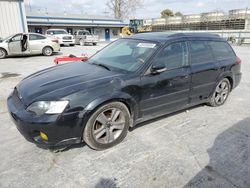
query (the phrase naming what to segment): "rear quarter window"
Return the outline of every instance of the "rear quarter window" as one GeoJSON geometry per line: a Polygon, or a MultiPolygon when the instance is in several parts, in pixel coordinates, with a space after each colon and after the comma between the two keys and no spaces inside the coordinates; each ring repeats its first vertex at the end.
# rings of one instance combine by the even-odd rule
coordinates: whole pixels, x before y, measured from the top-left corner
{"type": "Polygon", "coordinates": [[[214,58],[212,53],[208,45],[207,45],[206,41],[189,41],[190,46],[190,50],[191,64],[204,64],[213,61],[214,58]]]}
{"type": "Polygon", "coordinates": [[[217,60],[227,59],[230,58],[235,57],[235,54],[231,47],[230,47],[228,43],[224,42],[214,41],[209,41],[208,44],[211,48],[214,55],[217,60]]]}

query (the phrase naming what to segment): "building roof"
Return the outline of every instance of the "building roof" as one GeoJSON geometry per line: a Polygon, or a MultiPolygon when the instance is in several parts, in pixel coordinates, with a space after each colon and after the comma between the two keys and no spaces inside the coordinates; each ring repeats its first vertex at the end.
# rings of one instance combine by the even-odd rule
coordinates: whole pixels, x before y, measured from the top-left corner
{"type": "Polygon", "coordinates": [[[222,39],[219,35],[215,34],[207,33],[197,33],[199,32],[190,33],[172,32],[151,32],[147,33],[140,33],[132,36],[129,38],[137,39],[153,41],[158,42],[165,42],[170,39],[173,38],[179,38],[184,37],[191,38],[189,37],[196,38],[207,38],[211,39],[213,38],[219,40],[217,39],[222,39]]]}
{"type": "Polygon", "coordinates": [[[34,12],[26,12],[26,16],[29,17],[39,17],[52,18],[69,19],[84,19],[99,20],[97,19],[106,20],[110,20],[123,21],[120,19],[116,19],[108,16],[98,15],[79,14],[70,14],[66,13],[62,14],[56,13],[50,13],[34,12]]]}
{"type": "Polygon", "coordinates": [[[28,12],[26,13],[27,21],[28,25],[34,25],[55,26],[81,26],[102,27],[123,27],[127,25],[127,24],[123,22],[123,20],[113,18],[105,16],[96,15],[92,15],[70,14],[54,14],[48,13],[50,14],[35,12],[28,12]]]}

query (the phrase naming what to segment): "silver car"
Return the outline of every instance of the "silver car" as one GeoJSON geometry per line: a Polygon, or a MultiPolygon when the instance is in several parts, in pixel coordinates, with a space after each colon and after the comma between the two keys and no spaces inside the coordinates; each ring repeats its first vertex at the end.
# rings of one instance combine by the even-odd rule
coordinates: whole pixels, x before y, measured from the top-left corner
{"type": "Polygon", "coordinates": [[[0,40],[0,59],[4,58],[7,56],[25,55],[29,55],[42,54],[46,56],[50,56],[55,52],[59,52],[60,50],[60,46],[58,41],[56,38],[48,37],[45,36],[40,34],[34,33],[19,33],[10,36],[4,39],[0,40]]]}

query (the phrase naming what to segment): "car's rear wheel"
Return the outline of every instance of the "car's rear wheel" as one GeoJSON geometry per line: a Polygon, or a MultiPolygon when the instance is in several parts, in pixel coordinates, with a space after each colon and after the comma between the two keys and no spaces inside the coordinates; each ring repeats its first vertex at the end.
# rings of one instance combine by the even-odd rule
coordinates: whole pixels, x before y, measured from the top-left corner
{"type": "Polygon", "coordinates": [[[228,79],[226,78],[225,78],[221,80],[217,85],[213,94],[210,99],[209,104],[211,106],[215,107],[223,105],[226,101],[230,93],[231,89],[231,85],[228,79]]]}
{"type": "Polygon", "coordinates": [[[53,49],[51,47],[47,46],[43,48],[42,52],[44,56],[51,56],[53,53],[53,49]]]}
{"type": "Polygon", "coordinates": [[[84,46],[85,43],[83,39],[80,39],[79,44],[80,42],[80,46],[84,46]]]}
{"type": "Polygon", "coordinates": [[[94,46],[98,45],[96,44],[98,43],[93,43],[94,46]]]}
{"type": "Polygon", "coordinates": [[[83,133],[83,139],[89,147],[90,147],[97,150],[103,150],[109,148],[118,144],[126,137],[128,130],[130,122],[130,115],[129,111],[126,106],[123,103],[119,102],[111,102],[100,107],[92,114],[87,123],[83,133]]]}
{"type": "Polygon", "coordinates": [[[0,59],[2,59],[6,57],[7,55],[7,53],[5,49],[0,48],[0,59]]]}

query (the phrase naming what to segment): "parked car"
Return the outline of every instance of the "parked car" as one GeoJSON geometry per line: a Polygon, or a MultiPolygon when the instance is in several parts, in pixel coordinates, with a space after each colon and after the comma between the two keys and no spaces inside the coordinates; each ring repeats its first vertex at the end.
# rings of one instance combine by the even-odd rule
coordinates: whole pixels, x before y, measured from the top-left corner
{"type": "Polygon", "coordinates": [[[58,39],[60,45],[67,45],[74,46],[75,44],[75,40],[73,35],[69,34],[66,30],[62,29],[49,29],[46,31],[46,35],[49,36],[53,36],[58,39]]]}
{"type": "Polygon", "coordinates": [[[4,39],[0,40],[0,59],[5,57],[8,56],[27,55],[42,54],[46,56],[50,56],[55,52],[59,52],[60,50],[60,46],[57,39],[44,36],[44,35],[33,33],[19,33],[10,36],[4,39]]]}
{"type": "Polygon", "coordinates": [[[100,150],[109,148],[121,142],[125,137],[129,128],[141,122],[202,103],[206,103],[214,107],[224,105],[231,91],[239,84],[241,77],[241,61],[236,55],[227,41],[216,35],[191,33],[185,34],[179,33],[175,34],[159,33],[144,33],[135,35],[129,38],[118,39],[91,57],[88,61],[64,64],[37,72],[27,77],[18,84],[8,98],[8,109],[18,129],[26,139],[41,146],[48,147],[68,145],[85,141],[93,149],[100,150]]]}
{"type": "Polygon", "coordinates": [[[96,35],[92,35],[89,31],[85,30],[78,30],[77,31],[76,30],[74,34],[75,40],[75,42],[76,44],[80,44],[82,46],[86,44],[91,44],[96,45],[99,40],[99,37],[96,35]]]}

